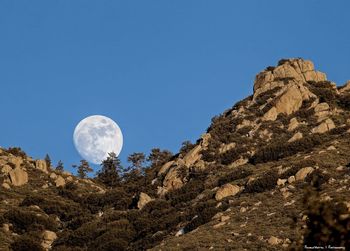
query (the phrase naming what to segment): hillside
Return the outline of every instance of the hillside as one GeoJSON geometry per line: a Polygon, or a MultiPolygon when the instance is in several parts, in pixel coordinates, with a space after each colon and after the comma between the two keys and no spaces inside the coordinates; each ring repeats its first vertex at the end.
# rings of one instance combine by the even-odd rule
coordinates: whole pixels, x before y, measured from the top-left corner
{"type": "Polygon", "coordinates": [[[133,172],[127,175],[111,188],[96,179],[80,179],[68,173],[54,170],[43,160],[33,160],[18,148],[0,149],[0,226],[0,250],[235,250],[301,250],[306,246],[324,246],[350,248],[350,82],[340,87],[327,79],[325,74],[316,70],[312,61],[300,59],[279,60],[277,67],[268,67],[256,76],[253,88],[253,94],[214,118],[207,130],[195,144],[184,147],[175,156],[160,158],[153,162],[142,172],[133,172]]]}

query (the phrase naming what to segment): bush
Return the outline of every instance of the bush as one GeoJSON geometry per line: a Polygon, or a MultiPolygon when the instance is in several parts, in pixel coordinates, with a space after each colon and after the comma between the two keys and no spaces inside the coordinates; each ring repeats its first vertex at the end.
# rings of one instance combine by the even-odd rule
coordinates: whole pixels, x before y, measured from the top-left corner
{"type": "Polygon", "coordinates": [[[343,247],[347,250],[350,249],[350,217],[341,217],[344,215],[348,214],[347,206],[340,201],[319,201],[319,193],[314,190],[310,190],[305,194],[304,203],[307,207],[307,214],[308,218],[307,223],[307,228],[304,234],[303,247],[304,245],[311,246],[326,246],[343,247]]]}
{"type": "Polygon", "coordinates": [[[251,193],[258,193],[273,189],[274,188],[275,188],[278,178],[278,173],[275,171],[272,170],[265,173],[259,178],[248,183],[247,184],[245,188],[244,192],[251,193]]]}
{"type": "Polygon", "coordinates": [[[245,147],[235,147],[225,152],[219,156],[220,163],[224,165],[227,165],[232,163],[237,160],[243,155],[247,153],[248,149],[245,147]]]}
{"type": "Polygon", "coordinates": [[[44,250],[41,245],[40,242],[32,237],[28,236],[19,236],[11,245],[11,250],[20,251],[29,251],[27,250],[34,251],[44,251],[44,250]]]}
{"type": "Polygon", "coordinates": [[[19,147],[9,147],[7,150],[7,152],[14,155],[15,156],[21,157],[24,158],[26,157],[26,153],[19,147]]]}
{"type": "Polygon", "coordinates": [[[238,168],[227,174],[225,174],[225,176],[220,178],[218,182],[218,185],[221,186],[227,183],[237,180],[242,179],[247,177],[253,173],[252,170],[250,170],[246,168],[238,168]]]}
{"type": "Polygon", "coordinates": [[[250,157],[250,162],[254,164],[261,163],[265,163],[269,161],[275,161],[295,154],[301,152],[305,152],[310,150],[314,147],[320,145],[324,142],[330,139],[330,135],[328,135],[332,133],[331,131],[327,134],[322,135],[318,134],[313,134],[305,137],[299,140],[290,143],[286,143],[285,141],[278,140],[265,147],[258,149],[254,156],[250,157]]]}
{"type": "Polygon", "coordinates": [[[14,209],[10,210],[4,214],[4,218],[6,218],[11,224],[12,222],[15,232],[22,232],[22,233],[31,231],[47,229],[53,231],[57,231],[57,223],[52,219],[48,217],[42,216],[44,215],[39,215],[35,212],[27,211],[29,210],[13,208],[14,209]]]}

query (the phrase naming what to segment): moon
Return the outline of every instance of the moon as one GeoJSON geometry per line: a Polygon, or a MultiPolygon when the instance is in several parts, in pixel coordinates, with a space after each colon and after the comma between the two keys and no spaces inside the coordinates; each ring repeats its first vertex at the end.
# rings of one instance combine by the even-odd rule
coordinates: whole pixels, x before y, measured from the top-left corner
{"type": "Polygon", "coordinates": [[[117,156],[120,154],[123,144],[123,136],[120,127],[111,119],[105,116],[99,115],[94,115],[85,118],[78,123],[74,130],[73,139],[75,147],[83,159],[95,164],[101,164],[103,160],[107,158],[109,153],[114,152],[117,156]]]}

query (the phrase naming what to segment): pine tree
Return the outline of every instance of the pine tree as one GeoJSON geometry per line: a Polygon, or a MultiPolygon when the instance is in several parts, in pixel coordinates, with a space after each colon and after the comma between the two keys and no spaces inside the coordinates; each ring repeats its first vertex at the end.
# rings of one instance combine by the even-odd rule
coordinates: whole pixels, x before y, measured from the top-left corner
{"type": "Polygon", "coordinates": [[[137,169],[137,170],[141,171],[143,168],[143,164],[145,163],[146,159],[146,157],[144,153],[140,152],[136,152],[128,156],[128,157],[127,161],[131,164],[131,168],[137,169]]]}
{"type": "Polygon", "coordinates": [[[114,152],[107,154],[109,155],[101,164],[101,169],[97,174],[97,179],[104,184],[110,187],[116,187],[121,181],[121,175],[124,170],[119,159],[114,152]]]}
{"type": "Polygon", "coordinates": [[[79,161],[82,163],[79,166],[75,165],[73,165],[73,168],[77,168],[78,177],[81,178],[86,178],[88,172],[92,172],[93,170],[89,165],[87,161],[83,159],[83,160],[79,161]]]}
{"type": "Polygon", "coordinates": [[[51,159],[49,155],[47,154],[46,153],[45,159],[44,159],[48,168],[49,167],[51,166],[51,159]]]}
{"type": "Polygon", "coordinates": [[[151,167],[156,167],[161,165],[168,161],[173,155],[170,151],[166,150],[160,150],[159,148],[156,148],[152,149],[150,154],[146,160],[151,162],[151,167]]]}
{"type": "Polygon", "coordinates": [[[63,172],[64,170],[63,162],[60,160],[59,160],[57,165],[55,169],[57,170],[55,171],[63,172]]]}

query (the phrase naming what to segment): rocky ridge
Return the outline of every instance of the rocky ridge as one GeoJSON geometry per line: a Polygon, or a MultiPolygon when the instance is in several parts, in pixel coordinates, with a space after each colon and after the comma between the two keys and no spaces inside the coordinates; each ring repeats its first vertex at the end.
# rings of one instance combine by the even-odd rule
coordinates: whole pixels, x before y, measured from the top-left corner
{"type": "Polygon", "coordinates": [[[322,245],[324,239],[333,244],[349,248],[350,200],[350,81],[339,87],[327,79],[325,74],[316,70],[312,61],[297,58],[279,61],[276,67],[268,67],[257,75],[254,82],[253,94],[214,118],[208,129],[194,145],[163,163],[149,167],[143,176],[133,177],[115,188],[109,188],[93,179],[80,179],[68,173],[55,171],[42,160],[34,160],[17,149],[0,149],[1,188],[0,221],[2,228],[0,234],[0,249],[8,250],[15,245],[18,250],[24,245],[38,243],[43,250],[251,250],[301,250],[304,244],[322,245]]]}

